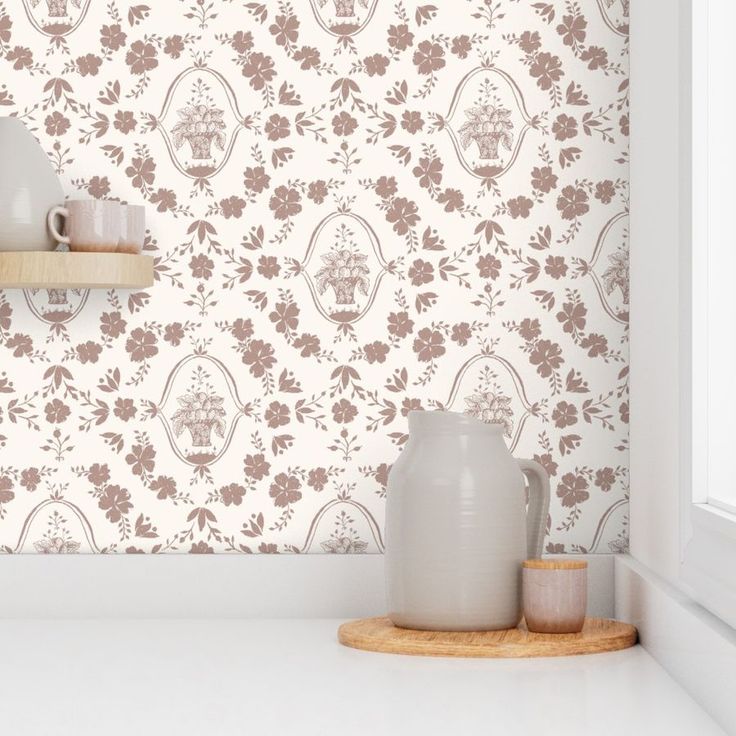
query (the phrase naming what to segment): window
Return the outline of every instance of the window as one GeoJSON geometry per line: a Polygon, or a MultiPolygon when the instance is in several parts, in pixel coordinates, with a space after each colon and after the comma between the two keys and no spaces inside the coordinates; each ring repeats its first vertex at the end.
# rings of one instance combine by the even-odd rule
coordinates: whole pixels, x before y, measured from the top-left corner
{"type": "Polygon", "coordinates": [[[695,236],[707,238],[708,406],[708,503],[732,513],[736,512],[736,476],[734,472],[736,457],[736,302],[734,291],[734,277],[736,273],[736,179],[733,174],[736,158],[733,154],[734,122],[736,118],[736,96],[732,76],[732,55],[733,29],[736,25],[736,4],[731,0],[711,0],[711,8],[707,22],[708,43],[707,54],[707,122],[707,188],[706,219],[701,232],[695,236]]]}
{"type": "Polygon", "coordinates": [[[684,511],[682,577],[698,601],[736,628],[736,281],[736,149],[733,145],[733,127],[736,116],[736,90],[729,76],[732,31],[736,24],[736,3],[731,0],[709,0],[694,4],[692,23],[692,219],[690,316],[690,354],[686,369],[690,370],[691,400],[689,408],[692,420],[684,450],[692,457],[684,511]]]}

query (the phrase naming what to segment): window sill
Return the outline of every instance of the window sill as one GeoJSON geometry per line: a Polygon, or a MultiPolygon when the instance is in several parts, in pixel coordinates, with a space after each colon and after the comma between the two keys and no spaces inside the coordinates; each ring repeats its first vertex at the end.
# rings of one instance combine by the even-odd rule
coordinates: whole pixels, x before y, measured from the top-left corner
{"type": "Polygon", "coordinates": [[[732,517],[730,520],[736,527],[736,505],[718,499],[710,498],[708,500],[708,506],[712,507],[712,509],[724,512],[732,517]]]}
{"type": "Polygon", "coordinates": [[[680,589],[665,581],[647,567],[628,555],[617,555],[615,562],[615,584],[616,618],[630,622],[637,626],[641,644],[727,732],[736,734],[736,701],[733,696],[733,674],[736,669],[736,631],[696,603],[680,589]]]}
{"type": "Polygon", "coordinates": [[[729,625],[736,628],[736,567],[730,562],[736,558],[736,515],[717,508],[710,504],[692,504],[690,511],[690,518],[692,526],[692,536],[684,551],[681,569],[681,578],[694,599],[729,625]]]}

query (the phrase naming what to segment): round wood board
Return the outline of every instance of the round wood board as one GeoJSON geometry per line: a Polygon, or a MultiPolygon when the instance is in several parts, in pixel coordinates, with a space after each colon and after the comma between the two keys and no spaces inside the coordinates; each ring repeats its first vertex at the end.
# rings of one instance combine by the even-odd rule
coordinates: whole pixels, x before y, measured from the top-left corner
{"type": "Polygon", "coordinates": [[[490,658],[514,658],[582,655],[620,650],[633,646],[637,641],[637,630],[632,625],[606,619],[587,618],[582,632],[575,634],[540,634],[528,632],[522,623],[519,628],[495,631],[463,632],[441,632],[404,629],[394,626],[388,618],[378,617],[347,622],[339,627],[338,638],[341,644],[353,648],[369,651],[398,654],[429,656],[490,658]]]}

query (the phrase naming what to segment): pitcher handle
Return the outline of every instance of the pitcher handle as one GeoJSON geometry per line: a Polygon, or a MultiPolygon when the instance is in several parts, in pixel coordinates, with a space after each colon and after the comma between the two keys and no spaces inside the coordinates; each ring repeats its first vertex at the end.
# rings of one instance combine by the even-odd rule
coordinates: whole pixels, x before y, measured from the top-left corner
{"type": "Polygon", "coordinates": [[[527,513],[527,554],[529,558],[537,558],[541,557],[546,528],[546,523],[549,510],[550,496],[550,486],[548,474],[540,464],[532,460],[523,459],[517,461],[520,468],[529,483],[529,501],[527,513]]]}

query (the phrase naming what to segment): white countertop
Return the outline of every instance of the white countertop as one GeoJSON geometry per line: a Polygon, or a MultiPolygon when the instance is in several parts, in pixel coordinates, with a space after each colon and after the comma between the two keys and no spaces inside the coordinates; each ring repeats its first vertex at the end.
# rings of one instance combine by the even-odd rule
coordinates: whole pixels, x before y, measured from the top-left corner
{"type": "Polygon", "coordinates": [[[103,620],[0,620],[0,731],[9,736],[169,736],[215,736],[234,734],[285,736],[413,736],[452,735],[555,736],[622,736],[626,734],[724,736],[720,729],[641,647],[615,653],[568,658],[525,660],[455,660],[373,654],[340,647],[336,640],[337,620],[103,620]]]}

